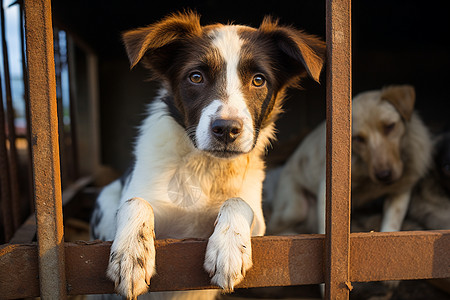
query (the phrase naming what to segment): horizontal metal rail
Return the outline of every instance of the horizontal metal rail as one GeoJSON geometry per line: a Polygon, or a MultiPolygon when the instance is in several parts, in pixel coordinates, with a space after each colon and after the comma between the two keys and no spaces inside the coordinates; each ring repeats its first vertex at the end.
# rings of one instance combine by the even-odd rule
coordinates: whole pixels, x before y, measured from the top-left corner
{"type": "MultiPolygon", "coordinates": [[[[351,246],[350,277],[351,282],[359,282],[385,280],[445,278],[450,276],[450,257],[448,253],[450,246],[450,231],[414,231],[412,232],[371,233],[352,233],[350,239],[351,246]]],[[[323,266],[324,235],[300,235],[287,237],[256,237],[252,239],[253,259],[254,264],[239,287],[283,286],[322,283],[324,279],[323,266]]],[[[203,264],[206,246],[206,240],[157,240],[156,245],[157,274],[151,281],[151,291],[198,289],[210,288],[210,280],[203,268],[203,264]]],[[[112,293],[114,286],[105,276],[111,242],[65,243],[66,271],[68,294],[112,293]]],[[[0,248],[0,295],[5,298],[20,297],[39,297],[37,247],[34,243],[29,245],[5,245],[0,248]]]]}

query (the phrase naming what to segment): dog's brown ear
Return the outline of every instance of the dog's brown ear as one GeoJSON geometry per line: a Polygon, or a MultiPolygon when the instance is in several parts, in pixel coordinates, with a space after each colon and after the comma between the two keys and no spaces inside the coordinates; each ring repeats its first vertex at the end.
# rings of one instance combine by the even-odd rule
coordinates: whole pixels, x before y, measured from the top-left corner
{"type": "Polygon", "coordinates": [[[316,82],[319,82],[319,78],[324,64],[326,51],[325,43],[319,38],[313,35],[308,34],[302,31],[289,26],[282,26],[278,25],[278,21],[269,16],[266,16],[258,29],[262,32],[271,35],[275,40],[279,48],[289,59],[294,64],[290,67],[294,67],[293,71],[299,75],[303,75],[305,70],[316,82]]]}
{"type": "Polygon", "coordinates": [[[409,121],[413,112],[414,108],[415,98],[415,90],[413,86],[409,85],[394,85],[388,86],[383,88],[381,92],[381,98],[391,103],[398,111],[404,120],[409,121]]]}
{"type": "Polygon", "coordinates": [[[130,61],[131,68],[133,68],[144,56],[148,51],[159,49],[186,37],[191,36],[199,35],[201,32],[200,20],[199,15],[191,11],[187,11],[185,12],[173,14],[158,22],[145,27],[139,28],[133,30],[127,31],[122,34],[122,38],[130,61]]]}

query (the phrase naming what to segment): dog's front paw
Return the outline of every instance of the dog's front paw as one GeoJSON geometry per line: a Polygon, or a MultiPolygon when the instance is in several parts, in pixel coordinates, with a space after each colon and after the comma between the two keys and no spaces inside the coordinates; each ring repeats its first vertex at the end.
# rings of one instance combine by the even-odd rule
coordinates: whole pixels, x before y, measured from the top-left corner
{"type": "Polygon", "coordinates": [[[115,284],[115,288],[116,292],[128,298],[134,299],[139,295],[147,292],[150,283],[150,279],[154,272],[155,261],[150,255],[142,253],[138,253],[142,251],[129,249],[125,252],[121,251],[111,251],[110,260],[107,271],[107,275],[115,284]]]}
{"type": "Polygon", "coordinates": [[[148,291],[150,279],[155,273],[155,259],[154,230],[153,219],[149,221],[138,216],[150,208],[152,216],[153,212],[150,205],[146,202],[136,203],[143,200],[138,198],[134,198],[126,202],[123,207],[118,211],[118,231],[115,239],[111,247],[109,264],[107,270],[107,275],[115,284],[115,288],[116,292],[130,299],[134,299],[139,295],[148,291]],[[138,208],[139,213],[133,220],[129,219],[129,215],[130,209],[134,210],[138,208]],[[121,229],[121,219],[127,218],[128,222],[121,229]],[[136,201],[134,204],[129,201],[136,201]]]}
{"type": "Polygon", "coordinates": [[[226,292],[232,292],[235,286],[243,280],[246,272],[252,265],[252,259],[251,240],[249,231],[245,233],[239,232],[228,226],[225,228],[216,228],[213,234],[208,241],[204,266],[205,269],[209,274],[212,277],[211,282],[220,287],[226,292]]]}

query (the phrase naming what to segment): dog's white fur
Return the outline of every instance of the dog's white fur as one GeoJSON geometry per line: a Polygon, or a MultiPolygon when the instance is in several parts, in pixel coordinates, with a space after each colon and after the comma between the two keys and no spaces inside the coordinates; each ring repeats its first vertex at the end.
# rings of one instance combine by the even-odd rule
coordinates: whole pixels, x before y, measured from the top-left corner
{"type": "Polygon", "coordinates": [[[238,26],[230,26],[222,30],[213,32],[211,36],[213,40],[213,45],[219,50],[221,55],[226,62],[227,67],[226,74],[226,91],[229,96],[226,102],[218,100],[213,101],[209,106],[205,108],[196,133],[198,148],[202,150],[207,148],[211,139],[209,127],[211,121],[218,117],[225,119],[232,118],[240,118],[243,122],[243,132],[241,133],[240,140],[243,144],[241,149],[245,152],[250,151],[253,145],[248,141],[253,141],[253,121],[250,114],[241,91],[241,81],[238,73],[239,55],[242,44],[242,40],[239,39],[237,32],[238,26]]]}
{"type": "MultiPolygon", "coordinates": [[[[227,292],[232,291],[252,265],[251,252],[251,236],[264,235],[265,225],[261,203],[262,184],[264,177],[264,163],[262,159],[270,139],[274,137],[274,117],[279,111],[284,90],[307,71],[317,82],[323,62],[322,56],[324,49],[323,41],[288,27],[278,27],[277,23],[267,18],[260,27],[261,31],[248,27],[233,25],[213,25],[202,31],[195,14],[179,14],[168,18],[155,26],[135,30],[125,36],[126,46],[133,66],[145,55],[149,44],[178,38],[181,31],[188,39],[197,34],[213,45],[213,55],[221,55],[213,63],[219,61],[226,65],[224,85],[217,88],[225,93],[215,95],[217,99],[200,99],[209,104],[196,103],[196,109],[201,111],[196,128],[183,127],[179,118],[174,117],[166,100],[179,92],[172,86],[178,82],[166,74],[162,75],[164,87],[149,107],[148,116],[143,122],[135,146],[135,167],[124,181],[118,180],[104,188],[97,200],[92,223],[92,236],[107,240],[113,240],[107,274],[115,283],[117,292],[131,299],[146,292],[155,272],[155,250],[154,239],[177,238],[209,238],[205,257],[204,268],[212,277],[211,282],[227,292]],[[255,104],[262,105],[268,100],[264,85],[261,90],[249,83],[243,89],[244,75],[238,73],[243,41],[237,33],[245,29],[248,35],[257,34],[267,42],[268,38],[288,39],[288,43],[280,51],[293,47],[305,47],[286,54],[292,65],[296,61],[304,67],[288,66],[285,74],[281,74],[284,79],[273,78],[273,84],[279,85],[269,100],[274,101],[270,110],[260,112],[265,119],[255,120],[255,104]],[[218,151],[210,125],[217,119],[239,119],[242,123],[242,131],[234,142],[230,156],[225,157],[211,152],[218,151]],[[263,32],[280,29],[279,34],[265,36],[263,32]],[[151,36],[155,33],[166,34],[162,40],[159,36],[151,36]],[[294,35],[305,40],[293,41],[294,35]],[[249,112],[248,103],[253,105],[253,112],[249,112]]],[[[194,291],[173,293],[149,293],[142,297],[210,299],[215,297],[218,291],[194,291]]],[[[198,91],[199,85],[188,83],[190,90],[198,91]]],[[[180,85],[186,84],[188,76],[184,74],[180,85]]],[[[282,64],[277,64],[274,72],[278,72],[282,64]]],[[[153,71],[158,67],[150,66],[153,71]]]]}
{"type": "MultiPolygon", "coordinates": [[[[380,197],[386,197],[381,227],[381,231],[396,231],[400,230],[410,200],[411,190],[416,182],[427,172],[431,156],[431,140],[427,129],[418,116],[412,109],[414,101],[414,89],[410,86],[393,86],[382,90],[361,93],[354,98],[352,108],[353,121],[352,132],[354,138],[363,132],[365,136],[364,146],[357,145],[358,141],[353,141],[352,168],[352,204],[353,208],[380,197]],[[387,184],[378,182],[375,175],[377,169],[392,168],[392,182],[387,184]],[[384,134],[382,124],[390,124],[395,122],[396,125],[388,137],[384,134]],[[402,122],[402,114],[406,106],[411,110],[402,122]],[[395,101],[382,100],[385,92],[387,97],[394,95],[395,101]],[[402,97],[412,98],[403,100],[402,97]]],[[[325,233],[325,211],[326,125],[322,123],[306,137],[281,170],[275,190],[273,199],[267,199],[272,202],[273,210],[268,226],[268,233],[291,233],[296,231],[296,227],[305,232],[314,232],[325,233]]]]}
{"type": "Polygon", "coordinates": [[[205,238],[211,236],[207,248],[205,268],[212,276],[212,283],[217,285],[228,291],[241,281],[246,270],[251,267],[251,248],[250,237],[264,235],[265,227],[261,204],[262,182],[264,178],[263,163],[260,157],[273,131],[270,127],[262,131],[255,149],[250,154],[230,160],[209,156],[194,148],[183,130],[165,111],[165,104],[156,100],[151,106],[151,110],[141,129],[136,145],[136,159],[135,168],[125,189],[120,193],[120,182],[116,181],[103,189],[97,201],[100,208],[104,215],[98,227],[109,233],[102,238],[114,241],[111,251],[123,255],[116,254],[108,267],[108,276],[115,279],[120,265],[129,273],[130,280],[135,283],[133,290],[129,281],[123,280],[117,285],[117,290],[124,294],[131,295],[141,294],[147,291],[150,278],[154,273],[155,255],[153,237],[155,230],[157,239],[194,237],[205,238]],[[184,190],[177,190],[178,193],[189,193],[198,188],[199,195],[180,195],[185,199],[195,199],[180,206],[175,204],[169,196],[170,183],[174,176],[180,176],[182,182],[194,177],[199,186],[188,187],[184,190]],[[124,266],[124,262],[142,256],[147,257],[143,268],[132,268],[132,264],[124,266]],[[231,198],[225,202],[221,193],[222,189],[241,198],[231,198]],[[216,266],[226,265],[227,269],[216,273],[216,266]],[[142,229],[145,238],[141,238],[135,233],[142,229]],[[215,222],[215,232],[211,231],[215,222]],[[149,198],[151,206],[147,202],[149,198]],[[232,264],[226,264],[229,260],[232,264]]]}

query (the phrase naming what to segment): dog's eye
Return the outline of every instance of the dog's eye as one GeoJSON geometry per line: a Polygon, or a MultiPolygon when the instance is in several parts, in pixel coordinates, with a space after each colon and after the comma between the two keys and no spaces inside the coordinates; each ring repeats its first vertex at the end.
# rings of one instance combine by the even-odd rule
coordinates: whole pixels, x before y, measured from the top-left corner
{"type": "Polygon", "coordinates": [[[352,139],[354,142],[361,143],[365,143],[365,141],[366,141],[364,137],[360,135],[355,135],[357,136],[353,136],[352,139]]]}
{"type": "Polygon", "coordinates": [[[203,82],[203,77],[201,73],[199,72],[192,72],[189,76],[189,80],[193,83],[198,84],[203,82]]]}
{"type": "Polygon", "coordinates": [[[266,81],[266,80],[263,75],[259,74],[258,74],[254,76],[252,80],[252,84],[257,87],[260,87],[264,85],[266,81]]]}
{"type": "Polygon", "coordinates": [[[384,125],[384,132],[386,135],[390,133],[395,127],[396,124],[395,123],[392,123],[384,125]]]}

